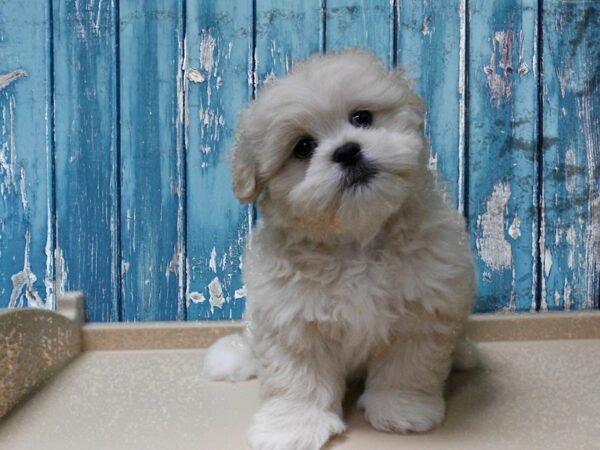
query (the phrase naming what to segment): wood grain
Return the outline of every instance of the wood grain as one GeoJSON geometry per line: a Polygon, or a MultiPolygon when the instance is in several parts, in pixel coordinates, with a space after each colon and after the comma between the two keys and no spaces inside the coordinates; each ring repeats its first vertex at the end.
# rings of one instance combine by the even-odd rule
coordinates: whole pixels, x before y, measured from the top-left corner
{"type": "Polygon", "coordinates": [[[581,309],[598,308],[600,300],[600,140],[600,89],[598,85],[600,74],[600,2],[565,2],[554,0],[545,0],[543,15],[543,163],[541,260],[542,274],[541,309],[581,309]]]}
{"type": "Polygon", "coordinates": [[[117,321],[119,316],[120,274],[119,245],[119,166],[118,155],[116,22],[117,12],[115,2],[97,2],[93,0],[53,1],[53,14],[55,90],[56,190],[57,222],[57,274],[59,294],[75,289],[84,291],[87,321],[117,321]]]}
{"type": "Polygon", "coordinates": [[[47,2],[33,2],[9,0],[0,0],[0,306],[19,307],[31,306],[53,308],[55,304],[54,285],[54,242],[55,238],[54,215],[52,113],[51,15],[47,2]]]}
{"type": "Polygon", "coordinates": [[[479,296],[475,311],[535,309],[537,257],[537,119],[538,115],[535,67],[537,59],[535,23],[537,15],[537,2],[533,0],[492,2],[469,1],[468,19],[469,35],[468,91],[469,95],[468,123],[467,208],[472,246],[475,258],[479,296]]]}
{"type": "Polygon", "coordinates": [[[120,3],[119,42],[120,74],[120,118],[121,238],[122,320],[171,320],[183,318],[185,313],[180,287],[185,277],[181,257],[184,246],[179,224],[183,211],[179,204],[182,200],[180,155],[182,142],[180,133],[181,107],[180,72],[183,59],[182,3],[175,0],[131,0],[120,3]]]}
{"type": "Polygon", "coordinates": [[[423,99],[426,107],[425,120],[425,134],[430,138],[431,152],[430,167],[437,172],[439,188],[445,193],[448,203],[462,209],[464,175],[462,169],[464,146],[464,128],[462,128],[464,117],[464,90],[463,69],[460,62],[464,60],[463,50],[457,43],[464,39],[464,14],[460,9],[465,7],[464,0],[422,2],[418,0],[403,0],[398,3],[397,50],[397,63],[406,70],[407,76],[413,80],[414,87],[423,99]]]}
{"type": "Polygon", "coordinates": [[[232,192],[228,157],[238,113],[252,96],[253,61],[252,42],[252,11],[250,2],[218,2],[205,0],[187,3],[186,87],[187,177],[188,182],[187,197],[188,291],[186,295],[188,319],[241,319],[245,308],[245,295],[241,274],[241,258],[252,220],[252,206],[241,206],[232,192]]]}

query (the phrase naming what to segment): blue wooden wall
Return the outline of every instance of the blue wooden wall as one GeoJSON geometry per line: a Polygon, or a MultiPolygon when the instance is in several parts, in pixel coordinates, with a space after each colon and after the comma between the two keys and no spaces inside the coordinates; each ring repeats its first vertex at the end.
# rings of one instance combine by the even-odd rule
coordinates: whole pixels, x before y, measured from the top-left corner
{"type": "Polygon", "coordinates": [[[295,61],[313,53],[359,45],[371,48],[389,66],[404,65],[427,104],[426,131],[433,147],[431,166],[443,181],[447,200],[466,215],[476,262],[480,294],[475,311],[592,309],[600,305],[600,1],[546,0],[218,0],[0,0],[0,306],[54,307],[56,294],[74,289],[86,292],[88,321],[211,319],[242,318],[246,299],[240,274],[243,245],[257,213],[253,207],[239,205],[231,193],[227,156],[238,111],[272,78],[283,75],[295,61]]]}

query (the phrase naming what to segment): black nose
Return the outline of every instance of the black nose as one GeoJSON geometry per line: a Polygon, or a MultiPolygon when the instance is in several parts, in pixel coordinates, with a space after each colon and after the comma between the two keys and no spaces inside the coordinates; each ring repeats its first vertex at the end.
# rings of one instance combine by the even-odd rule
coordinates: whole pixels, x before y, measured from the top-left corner
{"type": "Polygon", "coordinates": [[[361,148],[359,144],[354,142],[349,142],[342,145],[335,150],[333,154],[332,158],[334,162],[339,163],[345,166],[352,166],[356,164],[361,158],[361,148]]]}

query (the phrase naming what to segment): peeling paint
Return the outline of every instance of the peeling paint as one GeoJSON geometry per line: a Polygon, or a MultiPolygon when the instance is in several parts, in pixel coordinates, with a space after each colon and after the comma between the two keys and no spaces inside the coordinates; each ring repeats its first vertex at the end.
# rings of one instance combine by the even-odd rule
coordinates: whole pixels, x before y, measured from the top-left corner
{"type": "Polygon", "coordinates": [[[211,254],[209,262],[209,267],[215,274],[217,271],[216,254],[216,250],[214,246],[211,251],[211,254]]]}
{"type": "Polygon", "coordinates": [[[56,287],[58,290],[58,294],[59,296],[63,295],[66,291],[67,282],[68,276],[68,269],[67,269],[63,251],[58,245],[55,249],[56,271],[56,287]]]}
{"type": "Polygon", "coordinates": [[[486,74],[488,87],[490,92],[490,99],[495,106],[499,107],[503,99],[511,100],[512,94],[512,54],[514,42],[514,33],[512,29],[505,31],[495,31],[492,38],[492,51],[490,59],[490,64],[483,69],[486,74]],[[500,59],[498,66],[501,71],[498,73],[496,69],[497,54],[499,53],[500,59]]]}
{"type": "Polygon", "coordinates": [[[205,295],[199,292],[190,292],[188,298],[188,307],[190,303],[194,303],[197,304],[202,303],[206,301],[205,295]]]}
{"type": "Polygon", "coordinates": [[[0,75],[0,91],[4,89],[12,83],[18,79],[22,77],[28,77],[27,72],[21,69],[16,70],[5,74],[0,75]]]}
{"type": "Polygon", "coordinates": [[[208,287],[210,296],[209,302],[212,308],[217,307],[221,308],[225,301],[222,289],[221,283],[218,277],[216,277],[209,283],[208,287]]]}
{"type": "Polygon", "coordinates": [[[181,252],[179,246],[175,246],[177,247],[174,250],[173,255],[167,266],[166,270],[165,271],[165,276],[167,280],[168,283],[170,275],[172,273],[178,274],[177,273],[179,272],[181,252]]]}
{"type": "Polygon", "coordinates": [[[564,99],[567,89],[567,88],[575,73],[571,67],[563,68],[565,67],[556,67],[556,75],[559,81],[560,91],[561,91],[561,95],[564,99]]]}
{"type": "Polygon", "coordinates": [[[207,30],[203,30],[202,33],[200,43],[200,64],[203,70],[204,70],[208,73],[212,72],[214,61],[214,52],[216,44],[216,40],[207,30]]]}
{"type": "Polygon", "coordinates": [[[423,19],[422,31],[422,35],[431,37],[432,35],[431,22],[431,16],[427,15],[425,15],[423,19]]]}
{"type": "Polygon", "coordinates": [[[197,70],[193,68],[188,68],[186,72],[187,76],[187,78],[191,81],[195,83],[201,83],[205,81],[205,77],[197,70]]]}
{"type": "Polygon", "coordinates": [[[555,306],[559,306],[560,304],[561,295],[557,289],[555,289],[554,292],[554,304],[555,306]]]}
{"type": "Polygon", "coordinates": [[[574,149],[571,147],[569,147],[566,152],[565,157],[565,164],[564,168],[565,172],[565,187],[570,197],[575,193],[576,169],[576,157],[574,149]]]}
{"type": "Polygon", "coordinates": [[[510,185],[508,183],[498,182],[486,204],[486,212],[478,217],[477,224],[479,231],[476,244],[479,253],[482,259],[491,269],[496,270],[510,268],[512,264],[512,257],[511,248],[509,242],[505,239],[504,232],[505,225],[504,221],[505,211],[511,195],[510,185]]]}
{"type": "Polygon", "coordinates": [[[15,115],[14,111],[15,107],[15,102],[14,97],[11,96],[9,102],[9,141],[8,145],[4,144],[0,148],[0,169],[5,173],[4,180],[0,185],[0,194],[4,195],[8,191],[17,189],[16,175],[17,157],[15,138],[15,115]]]}
{"type": "Polygon", "coordinates": [[[569,269],[573,269],[574,267],[575,254],[576,236],[577,234],[574,226],[570,225],[566,233],[566,239],[569,245],[569,249],[567,263],[569,269]]]}
{"type": "Polygon", "coordinates": [[[546,279],[550,274],[551,269],[553,262],[552,255],[550,249],[546,248],[544,254],[544,272],[546,276],[546,279]]]}
{"type": "Polygon", "coordinates": [[[567,280],[565,279],[564,289],[563,291],[564,305],[564,309],[567,311],[571,310],[572,304],[572,289],[567,280]]]}
{"type": "Polygon", "coordinates": [[[516,212],[513,220],[509,228],[508,232],[511,237],[515,240],[519,238],[521,236],[520,225],[520,221],[517,213],[516,212]]]}
{"type": "Polygon", "coordinates": [[[247,295],[246,288],[244,285],[242,288],[235,290],[234,295],[234,299],[241,299],[246,297],[247,295]]]}
{"type": "Polygon", "coordinates": [[[27,204],[28,204],[25,186],[25,171],[24,167],[20,167],[20,185],[21,201],[23,210],[27,210],[27,204]]]}
{"type": "Polygon", "coordinates": [[[25,236],[25,246],[23,270],[12,275],[11,279],[13,286],[8,306],[12,308],[28,306],[31,307],[43,307],[43,302],[35,287],[35,283],[38,277],[31,271],[30,256],[30,250],[31,238],[30,229],[27,228],[25,236]]]}

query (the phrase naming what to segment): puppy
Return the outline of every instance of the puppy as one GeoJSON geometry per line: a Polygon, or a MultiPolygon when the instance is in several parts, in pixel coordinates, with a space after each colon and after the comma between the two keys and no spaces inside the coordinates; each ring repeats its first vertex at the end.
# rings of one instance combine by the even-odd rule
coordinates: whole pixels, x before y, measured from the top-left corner
{"type": "Polygon", "coordinates": [[[443,421],[445,409],[443,389],[457,346],[468,349],[461,336],[474,296],[474,271],[463,217],[447,206],[434,188],[434,177],[428,169],[429,152],[423,133],[423,105],[400,70],[387,71],[381,61],[366,51],[357,49],[313,57],[295,66],[290,74],[267,85],[239,118],[232,160],[233,189],[242,203],[258,200],[262,216],[245,254],[244,271],[250,318],[247,334],[221,338],[206,352],[205,373],[212,379],[244,380],[258,374],[262,404],[249,431],[249,445],[256,450],[318,450],[331,436],[343,432],[342,403],[347,377],[366,372],[365,390],[358,402],[370,424],[379,430],[403,433],[428,431],[443,421]]]}

